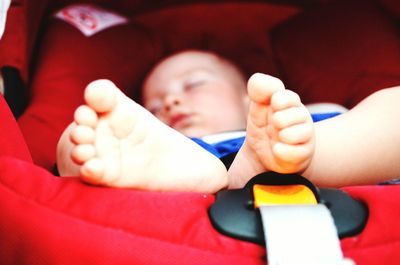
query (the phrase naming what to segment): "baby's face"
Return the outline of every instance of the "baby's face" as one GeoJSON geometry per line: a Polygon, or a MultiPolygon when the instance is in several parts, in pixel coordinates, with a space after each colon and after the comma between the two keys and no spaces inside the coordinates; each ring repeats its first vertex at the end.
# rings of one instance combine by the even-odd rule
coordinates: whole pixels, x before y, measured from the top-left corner
{"type": "Polygon", "coordinates": [[[232,65],[210,53],[195,51],[187,51],[169,57],[156,66],[145,81],[143,89],[143,101],[144,107],[169,126],[190,137],[199,137],[224,131],[245,129],[247,113],[247,101],[246,84],[242,76],[232,65]]]}

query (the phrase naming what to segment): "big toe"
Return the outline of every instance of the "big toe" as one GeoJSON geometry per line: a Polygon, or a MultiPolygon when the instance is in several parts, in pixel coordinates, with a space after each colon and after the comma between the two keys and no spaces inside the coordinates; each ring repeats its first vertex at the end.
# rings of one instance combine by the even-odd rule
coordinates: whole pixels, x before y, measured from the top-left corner
{"type": "Polygon", "coordinates": [[[87,105],[97,112],[102,113],[111,111],[115,106],[117,102],[117,96],[118,90],[114,83],[108,80],[104,79],[100,79],[92,82],[85,88],[84,98],[87,105]]]}
{"type": "Polygon", "coordinates": [[[250,99],[255,102],[265,104],[269,104],[271,96],[277,91],[285,89],[283,82],[279,79],[272,76],[260,73],[256,73],[249,78],[247,86],[250,99]]]}

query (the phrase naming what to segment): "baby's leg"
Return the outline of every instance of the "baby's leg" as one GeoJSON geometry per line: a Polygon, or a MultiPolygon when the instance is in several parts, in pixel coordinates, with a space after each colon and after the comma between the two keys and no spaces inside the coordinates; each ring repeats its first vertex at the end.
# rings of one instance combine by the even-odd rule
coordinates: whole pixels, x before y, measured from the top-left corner
{"type": "Polygon", "coordinates": [[[232,188],[241,187],[252,177],[262,172],[269,171],[275,171],[281,173],[295,173],[304,171],[311,161],[314,151],[314,132],[312,120],[310,114],[300,100],[299,96],[290,90],[285,90],[283,83],[279,79],[263,74],[255,74],[248,80],[248,91],[250,99],[250,105],[247,124],[247,133],[245,142],[240,150],[228,172],[230,180],[229,186],[232,188]]]}
{"type": "Polygon", "coordinates": [[[61,175],[80,175],[84,181],[94,184],[114,187],[135,188],[164,191],[191,191],[212,193],[226,187],[228,183],[226,170],[223,164],[218,159],[186,137],[162,123],[149,112],[126,96],[112,83],[106,80],[99,80],[89,84],[85,91],[85,98],[86,104],[78,108],[75,113],[74,122],[70,125],[61,138],[58,147],[58,166],[61,175]]]}

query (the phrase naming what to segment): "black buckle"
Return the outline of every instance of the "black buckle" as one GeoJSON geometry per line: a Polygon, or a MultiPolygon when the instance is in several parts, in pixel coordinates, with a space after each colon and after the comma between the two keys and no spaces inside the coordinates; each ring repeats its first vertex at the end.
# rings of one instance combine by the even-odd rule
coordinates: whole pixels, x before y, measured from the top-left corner
{"type": "Polygon", "coordinates": [[[253,189],[254,184],[277,185],[283,185],[300,184],[305,185],[311,189],[315,195],[318,202],[326,205],[331,213],[338,231],[339,238],[342,238],[355,235],[362,231],[366,223],[368,216],[368,209],[363,203],[352,198],[342,190],[327,188],[317,188],[310,182],[302,176],[295,174],[281,174],[273,172],[267,172],[258,175],[251,179],[243,189],[221,191],[217,193],[216,200],[209,209],[209,216],[212,224],[216,230],[225,235],[242,240],[264,245],[265,242],[260,213],[254,206],[253,189]]]}

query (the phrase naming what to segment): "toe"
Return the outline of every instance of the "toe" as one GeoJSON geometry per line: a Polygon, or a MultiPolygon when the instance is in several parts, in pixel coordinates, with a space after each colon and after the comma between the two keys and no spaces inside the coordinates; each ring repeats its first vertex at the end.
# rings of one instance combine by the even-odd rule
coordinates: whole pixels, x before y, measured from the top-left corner
{"type": "Polygon", "coordinates": [[[80,165],[84,163],[95,156],[95,149],[93,145],[83,144],[82,145],[78,145],[73,148],[71,152],[71,159],[76,163],[80,165]]]}
{"type": "Polygon", "coordinates": [[[84,163],[81,168],[80,173],[83,180],[90,183],[95,184],[100,184],[105,170],[103,162],[100,159],[96,158],[92,158],[84,163]]]}
{"type": "Polygon", "coordinates": [[[275,112],[272,116],[272,120],[273,124],[276,128],[281,129],[297,124],[306,122],[310,119],[310,115],[306,109],[302,107],[293,107],[291,108],[285,109],[281,111],[275,112]]]}
{"type": "Polygon", "coordinates": [[[312,124],[302,123],[301,124],[297,124],[279,131],[279,140],[284,143],[292,145],[295,145],[305,143],[311,140],[312,138],[313,132],[313,128],[312,124]]]}
{"type": "MultiPolygon", "coordinates": [[[[307,161],[311,158],[313,151],[313,150],[311,146],[307,144],[299,145],[290,145],[282,143],[276,143],[273,147],[273,152],[274,154],[278,159],[287,163],[286,166],[289,167],[289,164],[293,166],[301,166],[302,163],[307,161]]],[[[290,169],[291,172],[294,169],[290,169]]]]}
{"type": "Polygon", "coordinates": [[[84,97],[86,103],[90,107],[95,111],[99,113],[110,112],[116,105],[118,89],[112,82],[108,80],[103,79],[101,80],[97,80],[92,82],[87,86],[85,90],[84,97]]]}
{"type": "Polygon", "coordinates": [[[98,119],[98,117],[96,113],[93,109],[86,105],[81,105],[75,110],[74,117],[74,121],[79,125],[85,125],[94,128],[97,123],[98,119]]]}
{"type": "Polygon", "coordinates": [[[248,86],[248,92],[250,99],[258,103],[269,104],[271,96],[277,91],[285,89],[284,85],[280,79],[264,74],[260,73],[256,73],[249,78],[247,88],[248,86]]]}
{"type": "MultiPolygon", "coordinates": [[[[266,126],[269,122],[270,113],[271,113],[269,106],[272,95],[278,91],[284,90],[284,86],[281,80],[271,76],[259,73],[256,73],[249,78],[248,85],[248,93],[251,101],[250,103],[248,115],[248,125],[251,123],[260,128],[266,126]]],[[[251,128],[247,127],[248,131],[251,128]]]]}
{"type": "Polygon", "coordinates": [[[70,140],[75,144],[89,144],[93,143],[95,138],[95,134],[94,130],[90,127],[82,125],[76,125],[71,131],[70,136],[70,140]]]}
{"type": "Polygon", "coordinates": [[[299,95],[294,92],[290,90],[284,90],[274,93],[271,97],[271,106],[274,111],[282,110],[288,108],[292,107],[301,106],[302,104],[299,95]]]}

